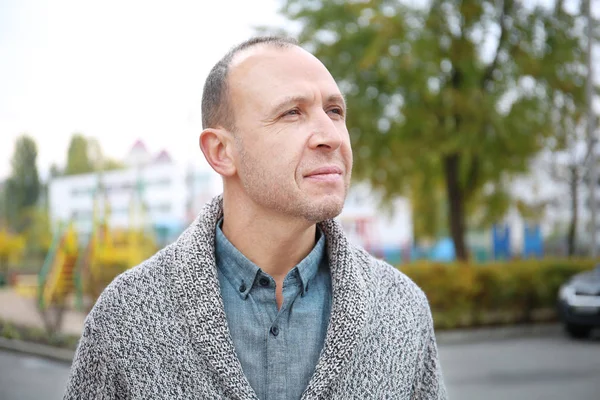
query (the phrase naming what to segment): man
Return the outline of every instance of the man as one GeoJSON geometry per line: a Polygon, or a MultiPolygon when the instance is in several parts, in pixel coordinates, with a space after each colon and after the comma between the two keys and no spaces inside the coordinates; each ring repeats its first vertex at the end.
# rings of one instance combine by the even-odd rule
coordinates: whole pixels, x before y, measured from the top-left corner
{"type": "Polygon", "coordinates": [[[352,155],[345,119],[346,109],[343,97],[328,70],[316,58],[288,39],[266,37],[250,40],[233,49],[211,70],[205,85],[202,104],[203,126],[199,146],[212,168],[223,177],[223,194],[206,205],[194,223],[173,243],[142,264],[117,277],[104,292],[88,317],[75,358],[65,399],[105,399],[446,399],[429,307],[424,293],[402,273],[348,242],[339,224],[332,219],[341,212],[350,182],[352,155]]]}

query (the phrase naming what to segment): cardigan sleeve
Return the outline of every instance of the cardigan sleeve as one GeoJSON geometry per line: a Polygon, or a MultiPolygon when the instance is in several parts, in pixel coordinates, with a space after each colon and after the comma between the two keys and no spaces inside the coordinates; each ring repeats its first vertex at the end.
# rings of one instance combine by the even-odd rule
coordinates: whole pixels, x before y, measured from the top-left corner
{"type": "Polygon", "coordinates": [[[113,354],[110,336],[106,335],[106,331],[94,317],[94,310],[86,319],[83,332],[78,345],[71,368],[70,374],[63,399],[67,400],[84,399],[96,400],[121,399],[126,397],[124,393],[119,393],[116,386],[117,378],[116,360],[113,354]]]}
{"type": "Polygon", "coordinates": [[[417,382],[415,382],[412,400],[447,400],[448,396],[444,382],[437,347],[430,308],[427,303],[427,317],[426,321],[427,329],[425,329],[423,352],[421,358],[420,369],[417,373],[417,382]]]}

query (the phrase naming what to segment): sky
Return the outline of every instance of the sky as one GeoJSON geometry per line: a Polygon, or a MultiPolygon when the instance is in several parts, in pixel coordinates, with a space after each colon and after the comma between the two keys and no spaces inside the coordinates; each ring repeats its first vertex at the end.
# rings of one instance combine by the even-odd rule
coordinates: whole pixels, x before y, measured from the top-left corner
{"type": "Polygon", "coordinates": [[[9,175],[11,158],[16,137],[23,133],[31,135],[38,145],[38,167],[42,175],[46,175],[52,162],[64,166],[69,141],[72,134],[78,132],[98,138],[106,156],[122,159],[137,139],[142,139],[152,153],[166,148],[174,158],[186,163],[198,161],[202,155],[197,144],[201,126],[200,105],[203,82],[211,67],[234,45],[250,37],[259,25],[280,26],[285,22],[277,13],[279,0],[160,1],[116,0],[89,1],[77,0],[0,0],[0,179],[9,175]]]}

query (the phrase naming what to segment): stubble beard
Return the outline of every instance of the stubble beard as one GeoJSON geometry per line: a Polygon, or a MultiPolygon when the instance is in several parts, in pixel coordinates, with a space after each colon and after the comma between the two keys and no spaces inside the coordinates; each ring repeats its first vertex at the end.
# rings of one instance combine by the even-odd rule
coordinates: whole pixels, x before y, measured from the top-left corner
{"type": "Polygon", "coordinates": [[[337,217],[342,211],[349,185],[347,181],[344,182],[344,192],[341,199],[335,195],[326,195],[317,200],[312,199],[299,189],[294,190],[280,184],[290,179],[277,170],[270,174],[264,169],[259,161],[244,150],[241,140],[237,139],[236,144],[240,158],[240,168],[238,172],[244,190],[249,198],[262,207],[290,217],[304,219],[312,223],[316,223],[337,217]]]}

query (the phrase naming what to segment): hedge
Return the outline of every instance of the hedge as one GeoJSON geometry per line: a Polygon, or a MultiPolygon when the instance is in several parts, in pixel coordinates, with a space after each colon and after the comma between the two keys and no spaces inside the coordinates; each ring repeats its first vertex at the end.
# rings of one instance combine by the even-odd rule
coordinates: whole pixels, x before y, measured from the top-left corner
{"type": "Polygon", "coordinates": [[[62,333],[48,334],[46,330],[42,328],[33,327],[16,324],[0,319],[0,337],[10,339],[42,344],[59,348],[63,348],[72,350],[76,349],[79,340],[79,336],[64,334],[62,333]]]}
{"type": "Polygon", "coordinates": [[[447,329],[476,326],[487,326],[556,320],[556,302],[560,285],[569,279],[572,275],[593,268],[594,264],[592,260],[578,260],[544,259],[503,262],[484,264],[447,264],[423,262],[399,266],[398,269],[407,275],[426,293],[431,307],[435,325],[439,329],[447,329]]]}

